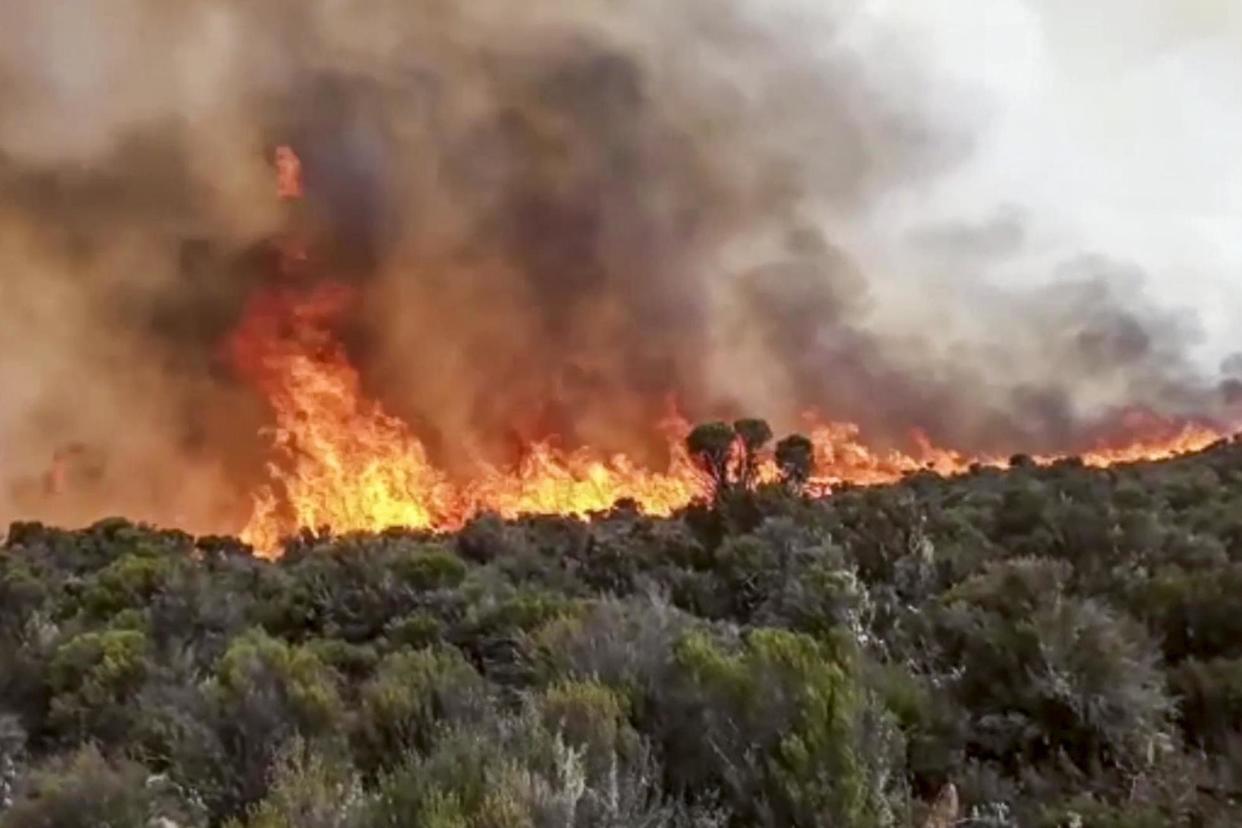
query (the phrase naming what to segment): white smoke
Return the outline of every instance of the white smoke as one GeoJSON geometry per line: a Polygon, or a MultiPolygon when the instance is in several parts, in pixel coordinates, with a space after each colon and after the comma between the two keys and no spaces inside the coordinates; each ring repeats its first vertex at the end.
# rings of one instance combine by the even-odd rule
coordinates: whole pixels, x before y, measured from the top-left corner
{"type": "Polygon", "coordinates": [[[1195,356],[1209,369],[1238,347],[1234,329],[1242,307],[1242,247],[1237,242],[1242,215],[1242,117],[1236,90],[1242,88],[1242,6],[1232,0],[1033,0],[931,0],[923,3],[869,2],[867,15],[878,29],[903,36],[895,48],[913,50],[938,72],[970,89],[957,100],[959,111],[983,113],[971,158],[930,188],[897,193],[867,224],[868,259],[876,267],[907,276],[902,287],[931,294],[936,314],[956,313],[975,284],[1045,284],[1057,279],[1057,265],[1084,253],[1106,257],[1145,274],[1130,290],[1144,291],[1161,308],[1194,312],[1203,337],[1195,356]],[[928,256],[926,247],[909,241],[936,226],[975,229],[972,239],[961,237],[960,255],[928,256]],[[987,238],[1001,245],[985,263],[976,257],[987,238]],[[1005,227],[1017,235],[1003,248],[1005,227]]]}

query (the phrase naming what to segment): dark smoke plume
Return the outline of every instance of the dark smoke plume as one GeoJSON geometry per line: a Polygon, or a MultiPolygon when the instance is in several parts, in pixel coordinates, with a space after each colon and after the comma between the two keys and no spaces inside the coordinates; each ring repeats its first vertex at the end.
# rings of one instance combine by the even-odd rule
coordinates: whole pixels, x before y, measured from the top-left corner
{"type": "MultiPolygon", "coordinates": [[[[692,417],[751,411],[790,424],[805,407],[859,422],[878,439],[902,440],[914,425],[965,449],[1072,448],[1129,404],[1179,414],[1216,414],[1216,391],[1186,361],[1187,323],[1146,307],[1124,288],[1125,266],[1088,258],[1068,264],[1054,287],[1018,293],[990,289],[959,297],[964,311],[922,330],[895,330],[877,322],[879,276],[862,271],[837,233],[881,197],[934,179],[970,153],[970,129],[924,111],[918,66],[881,73],[847,36],[857,4],[715,0],[607,2],[236,0],[84,0],[71,4],[18,0],[0,11],[0,336],[0,474],[18,485],[7,509],[42,509],[31,488],[58,447],[78,442],[101,454],[92,495],[58,508],[64,521],[115,510],[189,526],[219,527],[261,467],[264,409],[221,362],[220,345],[249,295],[273,270],[273,238],[293,223],[311,238],[316,273],[356,284],[362,301],[344,332],[371,392],[412,423],[447,466],[462,462],[464,447],[497,458],[514,439],[548,436],[652,455],[654,427],[672,395],[692,417]],[[289,143],[304,161],[306,197],[292,215],[274,199],[272,151],[289,143]]],[[[967,268],[1023,246],[1020,218],[981,227],[943,227],[925,236],[926,254],[967,268]]]]}

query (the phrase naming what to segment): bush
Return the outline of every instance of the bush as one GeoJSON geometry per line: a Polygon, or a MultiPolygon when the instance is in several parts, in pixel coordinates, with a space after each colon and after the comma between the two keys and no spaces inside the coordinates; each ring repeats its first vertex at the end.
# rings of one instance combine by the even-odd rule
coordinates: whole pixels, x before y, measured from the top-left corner
{"type": "Polygon", "coordinates": [[[17,788],[11,805],[0,813],[0,828],[130,828],[145,825],[150,815],[151,803],[146,785],[147,773],[141,766],[128,762],[108,762],[94,747],[86,747],[64,758],[57,758],[31,773],[17,788]]]}
{"type": "MultiPolygon", "coordinates": [[[[1225,443],[1195,457],[1097,470],[1080,463],[1024,464],[1013,472],[979,466],[953,480],[919,472],[890,487],[838,487],[830,499],[803,496],[795,479],[768,484],[768,433],[761,423],[738,422],[728,445],[699,445],[726,467],[716,498],[658,520],[625,503],[592,519],[481,517],[453,537],[406,531],[340,536],[304,532],[277,563],[255,559],[230,539],[199,539],[112,519],[76,532],[16,523],[0,548],[0,802],[0,825],[154,825],[361,828],[389,826],[679,828],[921,825],[942,791],[955,789],[964,826],[1170,825],[1218,828],[1242,824],[1242,613],[1242,443],[1225,443]]],[[[802,464],[807,446],[794,440],[793,460],[802,464]]]]}
{"type": "Polygon", "coordinates": [[[602,684],[588,682],[561,682],[545,690],[535,702],[544,727],[580,753],[587,778],[596,783],[603,781],[609,772],[615,770],[618,757],[631,759],[639,753],[639,736],[628,723],[624,699],[602,684]]]}
{"type": "Polygon", "coordinates": [[[108,741],[121,739],[130,727],[135,713],[131,703],[149,672],[148,656],[149,643],[144,633],[136,630],[122,629],[84,633],[71,639],[57,649],[52,658],[48,675],[52,696],[49,724],[66,738],[81,742],[91,737],[108,741]]]}
{"type": "Polygon", "coordinates": [[[236,637],[217,665],[214,674],[196,691],[166,705],[158,728],[173,741],[167,749],[175,768],[186,783],[198,783],[215,819],[239,816],[266,795],[273,761],[285,744],[297,736],[328,741],[343,741],[344,704],[338,689],[340,678],[308,647],[291,645],[254,630],[236,637]]]}
{"type": "Polygon", "coordinates": [[[1171,690],[1177,699],[1181,726],[1186,737],[1200,746],[1222,753],[1230,746],[1231,738],[1242,732],[1242,659],[1214,659],[1206,661],[1190,659],[1173,670],[1170,675],[1171,690]]]}
{"type": "Polygon", "coordinates": [[[241,714],[245,711],[255,711],[264,704],[284,711],[280,718],[295,723],[300,731],[309,734],[330,732],[341,717],[343,708],[337,685],[339,678],[309,646],[291,646],[257,630],[237,637],[222,658],[208,687],[209,696],[223,709],[241,714]]]}
{"type": "Polygon", "coordinates": [[[83,610],[102,618],[126,609],[146,607],[170,575],[174,565],[171,560],[146,554],[130,554],[116,560],[95,574],[86,587],[81,599],[83,610]]]}
{"type": "Polygon", "coordinates": [[[450,553],[436,548],[429,548],[415,553],[406,553],[401,555],[393,562],[392,567],[399,583],[418,591],[425,591],[454,588],[460,585],[467,575],[466,565],[459,559],[450,553]]]}
{"type": "Polygon", "coordinates": [[[678,714],[685,719],[668,733],[669,770],[687,786],[718,785],[727,790],[735,807],[766,824],[864,826],[894,824],[893,800],[899,777],[895,763],[900,760],[896,729],[883,712],[871,706],[851,672],[851,666],[811,637],[778,630],[756,630],[747,636],[739,652],[731,653],[700,633],[682,639],[676,652],[684,683],[678,714]]]}
{"type": "Polygon", "coordinates": [[[972,749],[977,755],[1005,761],[1040,764],[1065,754],[1084,770],[1101,766],[1145,767],[1151,760],[1152,752],[1168,738],[1167,717],[1170,707],[1154,646],[1142,626],[1094,601],[1063,595],[1068,564],[1029,559],[997,564],[949,594],[939,622],[947,649],[943,657],[961,671],[953,686],[958,700],[972,715],[972,749]]]}
{"type": "Polygon", "coordinates": [[[270,791],[262,802],[252,807],[247,819],[233,821],[225,828],[361,828],[368,803],[360,778],[348,763],[335,754],[316,751],[300,739],[295,739],[282,750],[275,764],[270,791]]]}
{"type": "Polygon", "coordinates": [[[441,729],[451,724],[465,722],[483,715],[488,705],[487,690],[483,679],[456,650],[400,650],[386,657],[379,666],[374,677],[362,686],[359,696],[359,720],[357,738],[362,767],[369,772],[388,767],[405,759],[412,750],[425,752],[431,749],[441,729]]]}

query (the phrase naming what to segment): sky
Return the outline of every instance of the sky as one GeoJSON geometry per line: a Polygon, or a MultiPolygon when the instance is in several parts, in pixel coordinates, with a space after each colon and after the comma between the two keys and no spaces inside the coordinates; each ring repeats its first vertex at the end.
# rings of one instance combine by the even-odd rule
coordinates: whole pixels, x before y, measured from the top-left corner
{"type": "Polygon", "coordinates": [[[1207,365],[1240,348],[1235,325],[1242,311],[1242,153],[1242,4],[1226,0],[954,0],[870,0],[854,19],[852,37],[870,51],[883,44],[899,55],[909,49],[934,76],[945,118],[972,123],[972,150],[965,161],[924,187],[897,191],[878,206],[861,239],[874,266],[909,276],[923,288],[951,293],[956,280],[969,278],[910,241],[930,224],[958,223],[978,229],[1021,228],[1021,249],[989,263],[981,277],[1013,283],[1048,283],[1056,278],[1058,264],[1081,253],[1102,256],[1132,265],[1141,274],[1135,285],[1162,307],[1192,309],[1204,331],[1197,355],[1207,365]]]}

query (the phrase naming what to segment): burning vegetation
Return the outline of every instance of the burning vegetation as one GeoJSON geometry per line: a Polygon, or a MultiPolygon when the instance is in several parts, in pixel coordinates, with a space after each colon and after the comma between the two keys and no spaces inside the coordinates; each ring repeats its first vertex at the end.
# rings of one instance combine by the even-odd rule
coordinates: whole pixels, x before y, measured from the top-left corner
{"type": "MultiPolygon", "coordinates": [[[[510,468],[477,461],[469,477],[455,478],[436,466],[412,427],[368,396],[339,334],[356,298],[348,285],[314,276],[315,262],[308,263],[305,241],[291,236],[280,244],[276,279],[252,295],[229,342],[230,362],[270,407],[276,421],[270,430],[275,455],[269,464],[270,481],[260,486],[241,537],[265,553],[279,550],[281,541],[303,529],[349,532],[401,528],[454,531],[479,513],[495,513],[507,518],[536,514],[586,517],[627,501],[646,514],[664,516],[729,486],[749,487],[780,482],[823,495],[839,484],[886,484],[923,469],[955,475],[977,464],[1002,465],[1003,459],[945,450],[916,433],[912,453],[868,449],[857,425],[807,420],[809,437],[793,436],[768,451],[773,434],[765,421],[708,424],[695,429],[675,414],[663,426],[669,459],[666,469],[648,469],[622,453],[609,456],[587,446],[567,453],[543,439],[520,446],[520,460],[510,468]]],[[[1179,424],[1133,416],[1123,424],[1129,442],[1092,447],[1080,459],[1093,466],[1158,459],[1205,448],[1222,437],[1214,428],[1192,423],[1179,424]]],[[[291,202],[303,197],[302,164],[293,148],[281,145],[275,152],[278,198],[291,202]]],[[[1059,458],[1051,454],[1033,459],[1046,464],[1059,458]]]]}
{"type": "MultiPolygon", "coordinates": [[[[1242,728],[1242,440],[1188,457],[1101,470],[1070,463],[981,470],[951,478],[927,475],[809,500],[782,488],[743,488],[762,473],[731,447],[763,444],[770,430],[748,421],[700,426],[688,440],[724,485],[715,501],[660,519],[619,508],[588,523],[567,517],[475,518],[457,533],[394,531],[333,536],[302,533],[278,560],[261,560],[234,538],[201,537],[109,519],[72,532],[27,522],[11,526],[0,556],[0,828],[172,825],[181,828],[425,828],[429,826],[615,828],[869,828],[1170,826],[1234,828],[1242,823],[1238,749],[1242,728]]],[[[775,449],[791,473],[807,467],[810,442],[795,438],[775,449]]]]}
{"type": "MultiPolygon", "coordinates": [[[[1242,826],[1242,437],[1242,358],[1201,348],[1209,316],[1151,299],[1154,256],[1091,224],[1055,240],[1038,213],[1070,202],[1057,183],[1091,165],[1077,131],[1045,126],[1060,170],[1041,193],[981,193],[972,209],[953,203],[980,149],[988,106],[950,62],[1004,56],[999,98],[1033,89],[1038,49],[969,48],[972,26],[946,25],[948,49],[924,49],[921,15],[954,13],[1055,40],[1032,2],[981,16],[971,5],[793,0],[14,0],[0,9],[0,519],[16,518],[0,542],[0,828],[156,825],[183,828],[839,828],[1242,826]]],[[[1166,64],[1172,27],[1206,25],[1231,0],[1204,0],[1152,27],[1166,64]]],[[[1113,82],[1075,92],[1070,110],[1129,125],[1127,109],[1083,106],[1113,82]]],[[[995,132],[1039,122],[1043,97],[995,132]]],[[[1150,16],[1148,6],[1115,0],[1119,16],[1150,16]]]]}
{"type": "MultiPolygon", "coordinates": [[[[689,0],[683,4],[534,1],[534,11],[488,0],[472,3],[161,4],[132,0],[128,17],[89,2],[81,13],[99,33],[96,65],[60,59],[79,52],[53,13],[31,3],[11,29],[22,43],[58,46],[0,62],[0,92],[11,105],[0,125],[0,309],[0,381],[13,392],[0,405],[0,514],[82,524],[112,513],[204,533],[237,533],[268,554],[299,530],[457,529],[479,513],[587,516],[625,503],[648,515],[670,515],[727,487],[792,486],[810,494],[894,481],[927,469],[946,475],[1008,463],[1016,451],[1043,465],[1071,454],[1096,467],[1205,448],[1238,424],[1239,379],[1202,370],[1190,359],[1194,325],[1146,300],[1134,268],[1088,251],[1058,264],[1049,288],[1028,293],[990,283],[962,289],[959,315],[901,325],[901,313],[924,304],[920,286],[871,268],[851,239],[874,203],[954,169],[970,144],[963,128],[922,103],[935,97],[919,71],[880,77],[849,36],[849,14],[791,2],[762,15],[738,0],[689,0]],[[185,66],[148,66],[149,26],[157,24],[185,66]],[[102,79],[90,115],[69,129],[64,119],[102,79]],[[719,426],[754,414],[772,425],[719,426]]],[[[1024,227],[1007,225],[1000,248],[961,231],[919,236],[943,259],[967,248],[1002,252],[1028,243],[1024,227]]]]}

